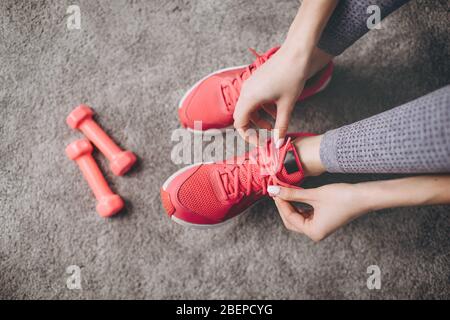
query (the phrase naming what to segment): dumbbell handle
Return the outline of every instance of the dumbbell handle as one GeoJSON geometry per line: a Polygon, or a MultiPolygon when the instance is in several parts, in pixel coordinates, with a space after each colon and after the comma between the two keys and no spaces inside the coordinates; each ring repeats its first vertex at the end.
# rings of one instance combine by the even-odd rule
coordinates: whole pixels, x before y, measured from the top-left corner
{"type": "Polygon", "coordinates": [[[93,192],[97,200],[99,200],[106,196],[113,194],[106,181],[97,164],[93,158],[91,154],[86,154],[79,157],[76,161],[85,178],[93,192]]]}
{"type": "Polygon", "coordinates": [[[109,187],[100,169],[92,156],[93,146],[87,139],[81,139],[73,142],[67,146],[66,151],[67,156],[76,162],[94,194],[97,200],[97,204],[96,208],[98,213],[103,217],[110,217],[122,209],[124,205],[124,203],[120,196],[113,193],[109,187]]]}
{"type": "Polygon", "coordinates": [[[71,128],[80,130],[91,141],[95,144],[110,162],[110,167],[113,173],[120,176],[127,172],[133,165],[136,161],[136,156],[130,151],[122,150],[103,130],[92,118],[93,110],[89,107],[82,104],[74,109],[69,115],[66,120],[67,123],[71,128]]]}
{"type": "Polygon", "coordinates": [[[105,156],[109,161],[113,160],[115,155],[119,154],[122,151],[115,143],[103,130],[92,118],[87,118],[80,124],[79,129],[88,139],[94,143],[97,147],[105,156]]]}

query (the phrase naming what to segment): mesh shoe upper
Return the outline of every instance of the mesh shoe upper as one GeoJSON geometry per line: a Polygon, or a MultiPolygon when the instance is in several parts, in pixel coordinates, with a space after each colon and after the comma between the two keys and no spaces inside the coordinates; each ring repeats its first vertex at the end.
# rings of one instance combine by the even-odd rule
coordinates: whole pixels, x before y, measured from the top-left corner
{"type": "Polygon", "coordinates": [[[279,49],[276,47],[271,49],[262,55],[258,55],[256,52],[252,51],[255,55],[256,59],[253,63],[246,67],[238,68],[227,70],[213,74],[202,81],[193,88],[182,101],[178,111],[181,123],[186,127],[194,128],[194,121],[202,121],[202,126],[201,130],[206,130],[214,128],[224,128],[230,125],[233,121],[233,111],[238,98],[242,84],[253,72],[273,55],[279,49]]]}
{"type": "Polygon", "coordinates": [[[252,204],[267,194],[267,185],[276,185],[293,186],[303,181],[304,175],[299,156],[289,139],[279,150],[275,149],[272,143],[268,142],[266,146],[256,148],[250,152],[235,159],[217,163],[202,164],[192,169],[179,179],[175,179],[168,188],[176,208],[173,214],[178,215],[184,219],[192,217],[197,221],[202,219],[212,224],[222,222],[242,212],[252,204]]]}

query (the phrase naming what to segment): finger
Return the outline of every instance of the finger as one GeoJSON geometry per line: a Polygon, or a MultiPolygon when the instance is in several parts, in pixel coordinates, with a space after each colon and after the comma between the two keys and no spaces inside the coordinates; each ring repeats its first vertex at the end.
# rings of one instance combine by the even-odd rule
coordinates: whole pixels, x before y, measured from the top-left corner
{"type": "Polygon", "coordinates": [[[257,132],[254,128],[246,127],[244,128],[238,128],[237,131],[242,138],[248,143],[256,146],[260,144],[259,137],[257,132]]]}
{"type": "Polygon", "coordinates": [[[250,118],[254,125],[262,129],[268,130],[272,130],[272,124],[268,121],[260,117],[259,111],[258,113],[257,111],[253,113],[250,118]]]}
{"type": "Polygon", "coordinates": [[[287,201],[286,201],[282,199],[278,198],[277,201],[279,203],[280,207],[284,208],[283,214],[287,222],[288,223],[294,226],[297,231],[302,233],[306,233],[306,220],[304,216],[300,214],[299,213],[294,206],[287,201]]]}
{"type": "Polygon", "coordinates": [[[271,104],[266,104],[262,106],[263,110],[268,114],[275,120],[276,119],[277,111],[276,105],[271,104]]]}
{"type": "Polygon", "coordinates": [[[247,112],[246,109],[249,105],[252,105],[251,101],[241,96],[237,102],[235,110],[233,114],[234,121],[233,125],[239,134],[246,142],[251,143],[253,132],[249,129],[251,129],[250,123],[251,123],[250,115],[251,117],[251,112],[247,112]]]}
{"type": "Polygon", "coordinates": [[[258,100],[249,98],[247,94],[246,95],[243,89],[239,98],[236,105],[233,115],[234,122],[234,126],[236,129],[243,128],[247,129],[249,127],[252,113],[258,109],[259,105],[258,100]]]}
{"type": "Polygon", "coordinates": [[[299,232],[304,233],[305,225],[305,217],[298,213],[295,207],[288,202],[280,198],[275,198],[275,202],[279,211],[280,215],[282,215],[283,219],[287,222],[284,223],[293,227],[291,230],[299,232]]]}
{"type": "Polygon", "coordinates": [[[234,122],[234,126],[236,129],[238,133],[245,141],[254,145],[258,145],[258,137],[257,133],[255,129],[251,128],[250,124],[251,120],[250,115],[245,115],[241,116],[243,117],[238,116],[237,118],[238,120],[234,122]]]}
{"type": "Polygon", "coordinates": [[[289,230],[295,230],[295,228],[291,223],[286,220],[284,212],[282,207],[279,203],[279,199],[275,198],[274,199],[275,205],[277,206],[278,212],[282,220],[285,227],[289,230]]]}
{"type": "Polygon", "coordinates": [[[292,188],[284,187],[280,186],[270,185],[267,190],[270,196],[275,196],[282,199],[287,201],[291,201],[302,202],[307,203],[313,200],[314,198],[315,189],[292,188]]]}
{"type": "Polygon", "coordinates": [[[278,102],[277,105],[277,114],[274,128],[274,132],[275,144],[278,148],[282,146],[288,129],[292,110],[293,108],[294,102],[286,99],[278,102]]]}
{"type": "Polygon", "coordinates": [[[235,128],[241,137],[248,142],[246,135],[247,136],[248,135],[247,132],[250,128],[250,119],[249,115],[234,115],[235,121],[234,119],[234,124],[233,124],[235,128]]]}
{"type": "Polygon", "coordinates": [[[303,202],[298,202],[300,203],[296,203],[295,208],[296,206],[297,211],[303,216],[308,219],[309,218],[311,218],[314,213],[314,207],[308,204],[303,202]]]}

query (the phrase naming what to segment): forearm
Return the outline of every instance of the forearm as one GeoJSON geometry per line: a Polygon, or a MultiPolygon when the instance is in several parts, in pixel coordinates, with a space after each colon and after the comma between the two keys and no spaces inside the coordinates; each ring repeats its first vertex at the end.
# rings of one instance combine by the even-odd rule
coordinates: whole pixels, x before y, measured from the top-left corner
{"type": "Polygon", "coordinates": [[[285,53],[298,63],[309,67],[303,69],[305,73],[304,77],[308,78],[312,76],[331,60],[333,56],[316,47],[325,26],[339,0],[304,0],[290,28],[286,38],[281,48],[285,53]]]}
{"type": "MultiPolygon", "coordinates": [[[[395,207],[404,206],[413,206],[437,204],[450,204],[450,174],[446,175],[432,175],[412,177],[390,180],[360,183],[352,185],[355,195],[355,201],[361,203],[363,212],[395,207]]],[[[325,168],[320,158],[319,151],[323,135],[318,136],[296,139],[294,143],[301,160],[304,172],[306,176],[314,176],[319,175],[325,172],[325,168]]]]}
{"type": "Polygon", "coordinates": [[[304,0],[301,5],[299,10],[290,28],[284,44],[295,50],[300,51],[312,51],[320,39],[321,34],[338,2],[338,0],[304,0]]]}
{"type": "Polygon", "coordinates": [[[356,194],[355,201],[361,202],[364,208],[363,212],[373,211],[387,208],[444,204],[450,204],[450,175],[431,175],[429,176],[421,176],[382,181],[360,183],[354,185],[356,194]]]}

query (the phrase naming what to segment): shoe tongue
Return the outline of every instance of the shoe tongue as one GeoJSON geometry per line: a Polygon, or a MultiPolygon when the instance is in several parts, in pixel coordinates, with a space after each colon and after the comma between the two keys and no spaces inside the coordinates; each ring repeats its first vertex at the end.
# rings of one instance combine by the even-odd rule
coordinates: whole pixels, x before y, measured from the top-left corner
{"type": "Polygon", "coordinates": [[[299,183],[303,180],[304,176],[304,172],[300,160],[300,158],[294,146],[290,140],[288,140],[285,145],[280,148],[278,156],[278,167],[276,172],[277,178],[281,181],[290,185],[295,185],[299,183]]]}

